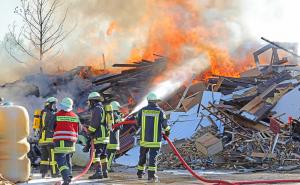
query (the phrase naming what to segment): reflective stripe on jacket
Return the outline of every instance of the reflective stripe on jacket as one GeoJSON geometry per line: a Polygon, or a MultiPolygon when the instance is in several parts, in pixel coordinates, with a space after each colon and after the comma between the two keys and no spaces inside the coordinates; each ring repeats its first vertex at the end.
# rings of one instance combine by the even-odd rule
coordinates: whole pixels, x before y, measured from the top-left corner
{"type": "Polygon", "coordinates": [[[91,110],[92,117],[91,118],[91,122],[88,128],[89,133],[93,136],[94,140],[94,144],[107,144],[109,141],[109,137],[108,126],[106,122],[105,116],[105,112],[103,107],[101,103],[99,103],[95,105],[91,110]]]}
{"type": "Polygon", "coordinates": [[[45,109],[41,111],[41,120],[40,129],[41,133],[40,137],[39,142],[40,145],[47,144],[53,142],[54,125],[55,123],[55,112],[48,108],[45,108],[45,109]]]}
{"type": "MultiPolygon", "coordinates": [[[[116,128],[112,131],[110,131],[110,137],[109,141],[110,139],[108,146],[107,144],[107,149],[116,150],[120,150],[120,143],[119,138],[120,128],[116,128]]],[[[120,112],[116,111],[113,111],[114,117],[114,123],[111,125],[113,125],[120,122],[121,120],[121,116],[120,112]]]]}
{"type": "Polygon", "coordinates": [[[54,153],[71,153],[75,152],[75,143],[73,141],[63,140],[58,140],[60,141],[55,141],[54,144],[54,153]]]}
{"type": "Polygon", "coordinates": [[[71,141],[75,143],[76,142],[78,138],[79,124],[79,120],[78,116],[75,113],[71,112],[67,112],[62,110],[57,113],[56,114],[56,118],[55,129],[53,139],[55,141],[59,141],[64,140],[71,141]]]}
{"type": "Polygon", "coordinates": [[[161,146],[162,134],[162,130],[170,130],[170,128],[167,124],[167,122],[166,117],[164,113],[157,104],[149,102],[148,106],[147,106],[141,109],[138,113],[138,124],[140,128],[141,126],[140,139],[140,146],[151,148],[160,148],[161,146]]]}

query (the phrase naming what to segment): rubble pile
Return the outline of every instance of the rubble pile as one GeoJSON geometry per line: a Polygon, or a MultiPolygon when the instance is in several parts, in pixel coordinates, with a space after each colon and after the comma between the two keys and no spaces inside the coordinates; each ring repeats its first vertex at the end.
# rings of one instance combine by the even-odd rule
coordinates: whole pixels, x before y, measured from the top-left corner
{"type": "MultiPolygon", "coordinates": [[[[280,60],[276,49],[283,49],[276,43],[271,43],[253,54],[257,67],[253,69],[243,72],[239,78],[216,76],[209,78],[207,86],[205,90],[199,92],[203,98],[192,98],[194,103],[194,111],[187,110],[186,117],[193,118],[193,123],[186,124],[186,128],[196,126],[195,133],[190,137],[176,140],[179,131],[175,129],[175,144],[179,151],[190,165],[197,169],[206,169],[215,168],[247,170],[263,170],[267,169],[278,170],[290,170],[299,167],[300,163],[299,146],[300,146],[299,133],[300,102],[298,100],[300,93],[300,69],[296,63],[295,57],[290,61],[285,57],[280,60]],[[273,48],[272,58],[270,64],[266,65],[260,65],[257,55],[264,52],[267,49],[273,48]]],[[[182,167],[174,155],[166,145],[162,150],[162,154],[159,158],[161,168],[177,168],[182,167]]],[[[179,115],[174,121],[176,126],[185,121],[180,121],[179,115]]]]}
{"type": "MultiPolygon", "coordinates": [[[[69,97],[75,100],[74,111],[80,116],[81,124],[88,124],[90,119],[90,114],[88,110],[87,101],[88,94],[93,91],[96,91],[103,94],[105,98],[105,103],[112,101],[119,101],[122,106],[122,112],[128,113],[143,97],[147,92],[152,80],[160,74],[166,67],[166,59],[162,57],[158,57],[155,61],[142,60],[131,64],[115,64],[112,66],[123,70],[97,70],[90,66],[79,66],[69,71],[64,71],[60,70],[53,74],[40,73],[27,76],[15,82],[4,84],[0,86],[0,96],[5,97],[6,101],[10,101],[16,104],[26,107],[29,113],[32,117],[35,109],[43,108],[44,100],[50,96],[54,96],[60,99],[65,97],[69,97]]],[[[121,155],[125,153],[134,146],[134,134],[137,128],[133,125],[125,125],[121,131],[120,136],[120,142],[121,150],[117,152],[117,156],[121,155]]],[[[30,153],[28,154],[34,166],[40,154],[38,150],[37,143],[38,139],[32,137],[27,140],[29,140],[31,147],[30,153]]]]}

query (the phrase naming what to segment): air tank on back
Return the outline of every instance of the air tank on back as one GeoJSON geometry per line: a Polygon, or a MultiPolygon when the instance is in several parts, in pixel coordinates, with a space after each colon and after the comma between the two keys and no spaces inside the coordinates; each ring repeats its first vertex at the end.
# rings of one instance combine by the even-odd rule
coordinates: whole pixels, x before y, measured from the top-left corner
{"type": "Polygon", "coordinates": [[[27,156],[30,149],[29,143],[27,142],[27,138],[29,135],[29,118],[27,110],[23,107],[14,105],[10,105],[8,106],[0,106],[0,172],[4,177],[13,182],[23,182],[28,180],[30,173],[30,161],[27,156]]]}

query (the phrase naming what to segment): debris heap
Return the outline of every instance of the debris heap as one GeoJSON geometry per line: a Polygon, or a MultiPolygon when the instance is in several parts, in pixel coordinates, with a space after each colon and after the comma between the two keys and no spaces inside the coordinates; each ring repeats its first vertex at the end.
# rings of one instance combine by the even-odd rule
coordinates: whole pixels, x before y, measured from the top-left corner
{"type": "MultiPolygon", "coordinates": [[[[202,95],[202,99],[197,96],[188,101],[193,102],[194,110],[193,114],[188,113],[191,110],[186,110],[182,104],[181,111],[188,111],[186,116],[193,120],[197,125],[195,132],[191,137],[176,140],[176,128],[175,131],[175,144],[179,151],[190,165],[197,169],[206,169],[215,168],[249,170],[263,170],[267,169],[278,170],[290,170],[299,167],[300,163],[299,146],[300,146],[299,131],[300,102],[298,101],[300,94],[300,68],[296,65],[295,54],[292,53],[293,57],[292,61],[288,61],[287,57],[279,58],[277,50],[281,49],[286,51],[284,47],[279,46],[279,43],[270,43],[267,47],[263,47],[263,51],[259,50],[254,53],[254,56],[257,67],[253,69],[243,72],[239,78],[219,76],[215,76],[208,79],[208,83],[206,89],[198,92],[202,95]],[[260,65],[257,55],[273,47],[272,59],[269,65],[260,65]]],[[[182,167],[180,163],[175,156],[167,146],[163,146],[162,154],[159,158],[161,168],[178,168],[182,167]]],[[[178,117],[172,124],[183,124],[178,117]]],[[[285,46],[294,46],[294,44],[289,44],[285,43],[285,46]]],[[[287,54],[292,54],[289,49],[287,54]]],[[[185,128],[192,126],[192,123],[185,128]]]]}

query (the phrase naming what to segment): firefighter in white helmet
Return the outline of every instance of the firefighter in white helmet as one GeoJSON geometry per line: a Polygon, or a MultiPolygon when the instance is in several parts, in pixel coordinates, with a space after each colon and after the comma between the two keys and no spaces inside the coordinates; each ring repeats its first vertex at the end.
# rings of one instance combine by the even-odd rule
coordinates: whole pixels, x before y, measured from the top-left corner
{"type": "Polygon", "coordinates": [[[64,181],[62,185],[67,185],[71,183],[72,177],[72,168],[71,157],[75,150],[75,145],[78,139],[78,133],[80,129],[80,122],[79,118],[73,111],[73,99],[66,97],[61,101],[60,105],[60,109],[62,109],[55,114],[54,129],[54,135],[53,135],[55,158],[57,162],[58,167],[64,181]]]}
{"type": "Polygon", "coordinates": [[[54,151],[53,140],[54,126],[55,118],[55,114],[57,110],[56,107],[57,99],[54,97],[49,97],[45,102],[44,108],[41,112],[40,117],[41,115],[40,124],[40,129],[39,127],[40,133],[39,141],[38,143],[41,151],[40,172],[41,173],[43,178],[45,177],[48,172],[49,167],[50,168],[51,174],[52,177],[56,177],[58,174],[57,164],[55,160],[54,151]]]}
{"type": "Polygon", "coordinates": [[[140,153],[138,165],[138,170],[137,174],[138,178],[142,178],[146,166],[145,166],[147,159],[147,155],[149,152],[148,173],[148,180],[153,182],[158,182],[158,178],[156,175],[157,167],[157,163],[156,159],[160,149],[161,145],[162,135],[163,130],[168,137],[170,132],[170,128],[167,124],[167,120],[165,115],[163,111],[156,103],[160,101],[155,93],[150,93],[147,95],[148,105],[143,108],[138,112],[137,123],[141,129],[140,136],[140,153]]]}
{"type": "MultiPolygon", "coordinates": [[[[111,167],[113,161],[116,153],[119,149],[120,151],[120,143],[119,139],[120,131],[120,127],[113,129],[110,132],[110,140],[108,146],[107,144],[108,158],[108,169],[109,171],[113,171],[111,167]]],[[[122,121],[122,114],[120,111],[120,106],[119,102],[115,101],[114,101],[109,104],[113,107],[112,108],[114,119],[114,121],[112,125],[118,123],[122,121]]]]}
{"type": "Polygon", "coordinates": [[[106,121],[105,111],[103,106],[102,103],[105,99],[97,92],[93,92],[89,94],[88,99],[91,112],[91,123],[89,124],[88,131],[89,136],[92,138],[94,143],[95,149],[93,165],[95,170],[95,173],[91,176],[89,176],[89,179],[97,179],[108,178],[107,159],[107,145],[109,142],[109,132],[108,125],[106,121]]]}

